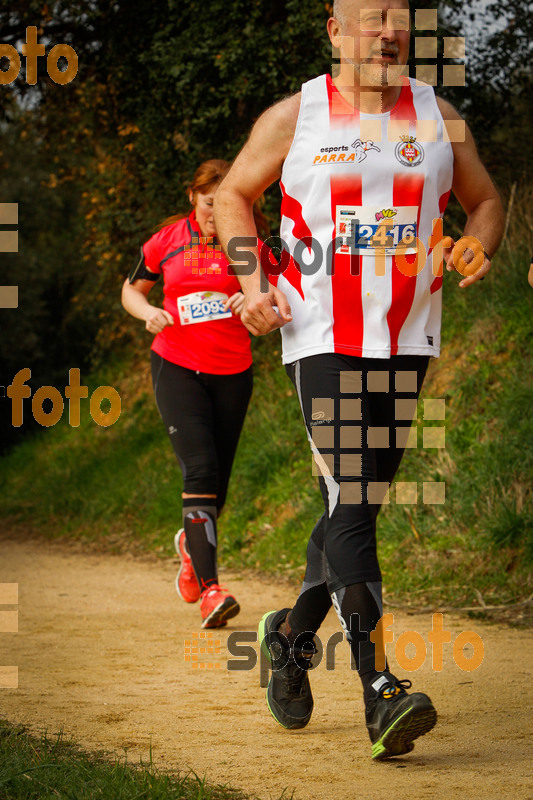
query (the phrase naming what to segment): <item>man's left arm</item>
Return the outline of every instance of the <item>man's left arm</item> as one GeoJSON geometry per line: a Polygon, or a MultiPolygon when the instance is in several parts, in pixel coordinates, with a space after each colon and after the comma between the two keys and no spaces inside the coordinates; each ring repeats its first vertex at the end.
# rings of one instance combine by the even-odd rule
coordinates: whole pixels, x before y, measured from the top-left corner
{"type": "MultiPolygon", "coordinates": [[[[479,157],[473,137],[468,126],[465,122],[465,141],[453,141],[452,146],[454,157],[454,172],[452,190],[466,213],[467,218],[463,234],[475,237],[481,244],[485,253],[484,262],[474,275],[462,279],[458,286],[464,288],[484,277],[490,269],[490,262],[501,241],[504,228],[504,214],[502,204],[497,191],[479,157]]],[[[452,105],[441,98],[436,99],[445,123],[449,121],[464,121],[452,105]]],[[[451,250],[444,250],[448,270],[454,269],[451,250]]],[[[469,251],[465,251],[465,261],[469,261],[469,251]]]]}

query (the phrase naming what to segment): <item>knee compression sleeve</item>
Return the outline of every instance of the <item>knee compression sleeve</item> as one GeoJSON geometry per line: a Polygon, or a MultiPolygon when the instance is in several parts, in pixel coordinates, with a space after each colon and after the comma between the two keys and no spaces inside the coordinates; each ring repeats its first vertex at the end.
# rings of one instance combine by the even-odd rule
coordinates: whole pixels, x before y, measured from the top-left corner
{"type": "Polygon", "coordinates": [[[216,556],[217,546],[217,517],[216,498],[203,497],[183,498],[183,526],[185,531],[187,546],[201,590],[213,583],[218,583],[217,562],[216,556]]]}
{"type": "Polygon", "coordinates": [[[332,594],[333,603],[350,645],[356,666],[360,674],[375,670],[375,643],[370,641],[370,634],[375,628],[382,615],[381,582],[363,582],[352,584],[332,594]]]}

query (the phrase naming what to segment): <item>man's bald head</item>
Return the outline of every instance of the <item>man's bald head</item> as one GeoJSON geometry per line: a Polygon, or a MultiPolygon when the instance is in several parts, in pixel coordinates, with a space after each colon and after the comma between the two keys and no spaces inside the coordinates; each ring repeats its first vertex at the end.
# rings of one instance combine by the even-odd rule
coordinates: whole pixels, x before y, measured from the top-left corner
{"type": "Polygon", "coordinates": [[[345,12],[346,0],[334,0],[333,9],[333,16],[338,20],[342,27],[346,26],[345,25],[345,12]]]}
{"type": "MultiPolygon", "coordinates": [[[[371,7],[372,3],[372,0],[334,0],[333,9],[333,17],[335,17],[343,28],[346,26],[347,18],[350,12],[359,11],[360,8],[371,7]]],[[[409,8],[409,0],[404,0],[403,5],[407,8],[409,8]]]]}

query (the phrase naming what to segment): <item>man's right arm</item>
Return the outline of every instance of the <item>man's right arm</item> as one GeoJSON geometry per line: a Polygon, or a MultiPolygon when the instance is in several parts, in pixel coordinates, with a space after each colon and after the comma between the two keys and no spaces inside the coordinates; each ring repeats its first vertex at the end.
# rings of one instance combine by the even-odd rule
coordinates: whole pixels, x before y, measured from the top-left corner
{"type": "MultiPolygon", "coordinates": [[[[279,180],[284,162],[293,140],[300,106],[300,93],[281,101],[269,109],[258,119],[246,144],[237,157],[230,171],[217,190],[214,201],[217,236],[227,255],[229,240],[242,237],[251,237],[258,240],[253,215],[253,203],[274,181],[279,180]]],[[[269,284],[269,292],[261,291],[261,275],[257,246],[247,248],[253,255],[255,268],[251,274],[239,274],[238,262],[234,259],[235,269],[245,295],[245,303],[241,318],[248,329],[256,335],[265,334],[282,326],[291,319],[290,308],[283,292],[269,284]],[[273,306],[278,306],[279,314],[274,311],[273,306]]]]}

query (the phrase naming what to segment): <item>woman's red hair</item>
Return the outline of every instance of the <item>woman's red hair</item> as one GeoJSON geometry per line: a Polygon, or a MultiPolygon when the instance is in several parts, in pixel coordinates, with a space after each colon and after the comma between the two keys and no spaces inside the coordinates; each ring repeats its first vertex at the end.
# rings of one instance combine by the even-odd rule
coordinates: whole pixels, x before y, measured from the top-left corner
{"type": "Polygon", "coordinates": [[[228,172],[231,166],[229,162],[221,159],[211,159],[202,163],[197,169],[190,184],[187,188],[187,193],[192,192],[194,196],[198,193],[203,194],[207,194],[216,189],[228,172]]]}
{"type": "MultiPolygon", "coordinates": [[[[187,188],[187,196],[191,193],[194,195],[193,204],[195,203],[197,194],[208,194],[215,191],[229,171],[231,166],[230,162],[220,159],[211,159],[202,163],[197,169],[190,184],[187,188]]],[[[269,236],[269,227],[267,219],[260,209],[263,200],[263,196],[255,202],[253,210],[255,223],[259,234],[263,239],[269,236]]],[[[177,214],[166,219],[156,227],[157,231],[168,225],[172,224],[189,215],[186,214],[177,214]]]]}

